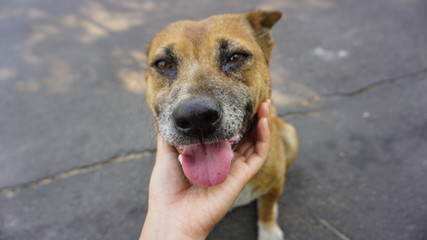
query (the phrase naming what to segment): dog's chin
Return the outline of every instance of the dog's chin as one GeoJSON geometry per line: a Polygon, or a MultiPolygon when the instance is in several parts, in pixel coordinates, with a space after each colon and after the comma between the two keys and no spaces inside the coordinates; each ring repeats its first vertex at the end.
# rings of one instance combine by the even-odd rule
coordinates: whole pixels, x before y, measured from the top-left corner
{"type": "Polygon", "coordinates": [[[207,187],[217,185],[225,181],[228,176],[232,160],[234,156],[233,150],[243,137],[243,132],[240,130],[230,138],[212,142],[204,142],[188,145],[179,145],[175,147],[179,153],[179,162],[181,163],[185,176],[192,182],[198,185],[207,187]]]}

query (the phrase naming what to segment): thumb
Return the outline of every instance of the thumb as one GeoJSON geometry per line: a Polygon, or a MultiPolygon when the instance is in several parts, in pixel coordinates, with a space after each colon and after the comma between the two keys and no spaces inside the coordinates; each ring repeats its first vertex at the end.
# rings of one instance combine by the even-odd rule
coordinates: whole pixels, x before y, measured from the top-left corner
{"type": "Polygon", "coordinates": [[[159,135],[157,137],[157,151],[155,164],[151,178],[158,184],[163,186],[167,186],[171,187],[171,184],[175,186],[181,187],[180,184],[183,184],[187,181],[182,171],[182,168],[179,162],[178,157],[178,153],[175,148],[168,143],[159,135]]]}
{"type": "Polygon", "coordinates": [[[174,161],[171,159],[176,159],[178,162],[178,154],[175,148],[164,140],[159,134],[157,137],[157,146],[156,165],[157,163],[162,164],[170,164],[174,161]]]}

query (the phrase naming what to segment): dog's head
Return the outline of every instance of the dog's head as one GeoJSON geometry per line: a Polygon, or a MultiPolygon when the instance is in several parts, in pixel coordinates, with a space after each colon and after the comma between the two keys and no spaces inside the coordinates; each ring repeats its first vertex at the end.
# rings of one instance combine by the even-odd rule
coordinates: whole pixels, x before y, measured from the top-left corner
{"type": "Polygon", "coordinates": [[[270,29],[281,17],[281,12],[257,11],[244,14],[219,15],[200,21],[181,21],[170,24],[155,36],[147,50],[149,68],[146,75],[147,87],[147,101],[156,119],[158,131],[165,140],[176,147],[180,154],[180,160],[185,174],[191,181],[204,186],[217,185],[227,178],[233,155],[232,149],[249,130],[259,104],[271,95],[268,66],[273,45],[270,29]]]}

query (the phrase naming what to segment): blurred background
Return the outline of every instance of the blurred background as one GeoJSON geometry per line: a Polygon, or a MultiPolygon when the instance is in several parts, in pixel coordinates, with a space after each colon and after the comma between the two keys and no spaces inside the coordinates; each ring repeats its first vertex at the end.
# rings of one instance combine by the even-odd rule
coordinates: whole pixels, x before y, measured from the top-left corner
{"type": "MultiPolygon", "coordinates": [[[[427,238],[427,0],[246,0],[156,1],[134,0],[0,0],[0,240],[137,239],[146,213],[147,188],[155,153],[155,134],[153,120],[145,102],[143,74],[146,69],[145,47],[156,32],[171,22],[183,19],[199,20],[215,14],[244,12],[259,9],[274,9],[283,11],[283,18],[273,29],[276,46],[271,64],[274,102],[283,118],[296,126],[300,135],[300,153],[289,173],[285,192],[280,201],[279,221],[287,240],[332,239],[423,240],[427,238]]],[[[256,239],[256,203],[229,212],[207,239],[256,239]]]]}

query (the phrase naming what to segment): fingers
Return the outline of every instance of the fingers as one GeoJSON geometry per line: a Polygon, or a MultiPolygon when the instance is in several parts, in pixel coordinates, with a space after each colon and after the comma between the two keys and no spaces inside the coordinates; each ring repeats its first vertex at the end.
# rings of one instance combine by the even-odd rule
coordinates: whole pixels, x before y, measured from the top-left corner
{"type": "Polygon", "coordinates": [[[258,120],[256,136],[257,140],[257,142],[269,142],[270,138],[269,123],[270,125],[270,112],[271,100],[267,99],[260,105],[257,116],[258,120]]]}
{"type": "Polygon", "coordinates": [[[269,111],[271,102],[267,100],[260,105],[257,116],[258,120],[256,127],[252,130],[254,131],[250,139],[248,139],[239,147],[236,162],[232,167],[232,174],[236,176],[237,181],[244,185],[258,172],[263,165],[266,160],[268,156],[270,144],[270,139],[269,118],[270,111],[269,111]],[[247,166],[241,169],[242,164],[247,166]]]}
{"type": "MultiPolygon", "coordinates": [[[[257,139],[258,137],[255,147],[255,153],[264,160],[267,158],[269,150],[270,142],[270,133],[268,121],[266,118],[262,118],[259,122],[257,128],[257,139]]],[[[249,161],[251,160],[250,158],[249,161]]]]}
{"type": "Polygon", "coordinates": [[[247,159],[247,164],[252,168],[250,169],[254,172],[251,174],[255,175],[256,172],[258,172],[266,160],[268,156],[270,144],[270,133],[268,119],[266,118],[261,118],[258,123],[257,128],[257,140],[255,144],[254,151],[247,159]]]}
{"type": "Polygon", "coordinates": [[[267,120],[267,125],[269,124],[270,118],[270,109],[271,101],[268,99],[261,103],[258,109],[257,116],[257,123],[256,125],[249,136],[249,138],[245,139],[236,150],[238,154],[243,156],[248,157],[255,151],[254,147],[256,142],[261,141],[265,141],[269,140],[269,131],[264,129],[260,130],[259,125],[261,121],[261,119],[266,118],[267,120]],[[264,134],[268,133],[268,135],[267,136],[264,134]]]}
{"type": "Polygon", "coordinates": [[[263,102],[262,102],[258,108],[257,117],[257,124],[249,135],[248,138],[244,139],[240,146],[236,149],[236,153],[240,155],[248,157],[255,151],[254,148],[255,142],[258,141],[258,130],[257,130],[260,119],[265,118],[267,118],[269,123],[270,119],[270,107],[271,103],[270,99],[268,99],[263,102]]]}
{"type": "Polygon", "coordinates": [[[258,109],[257,115],[257,119],[260,120],[262,118],[267,118],[268,122],[270,119],[270,111],[271,101],[270,99],[266,99],[265,101],[261,103],[258,109]]]}

